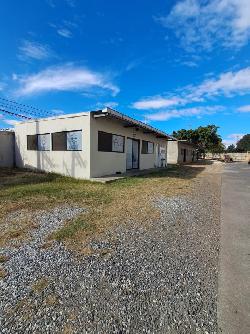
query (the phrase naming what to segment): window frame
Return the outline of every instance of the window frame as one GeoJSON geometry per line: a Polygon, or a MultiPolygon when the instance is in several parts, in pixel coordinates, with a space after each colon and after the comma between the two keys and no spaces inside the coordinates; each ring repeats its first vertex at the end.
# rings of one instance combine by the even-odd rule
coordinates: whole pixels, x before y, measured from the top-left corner
{"type": "Polygon", "coordinates": [[[120,153],[124,154],[125,152],[125,136],[123,135],[118,134],[114,133],[106,132],[107,131],[98,130],[98,135],[97,133],[98,138],[97,149],[98,152],[105,152],[116,153],[120,153]],[[106,134],[111,136],[111,146],[111,150],[101,149],[100,150],[99,139],[99,133],[101,133],[106,134]],[[112,146],[113,141],[112,140],[113,140],[113,136],[122,137],[123,139],[123,150],[121,151],[117,151],[113,150],[113,144],[112,146]]]}
{"type": "Polygon", "coordinates": [[[81,143],[81,150],[71,150],[67,149],[67,133],[74,132],[81,132],[81,133],[83,132],[81,128],[80,130],[59,131],[51,133],[51,151],[60,152],[82,152],[83,150],[83,143],[81,143]],[[65,150],[62,150],[54,149],[54,145],[53,141],[54,143],[53,136],[55,134],[60,134],[58,133],[65,134],[65,150]]]}
{"type": "Polygon", "coordinates": [[[142,140],[141,150],[141,154],[154,154],[155,148],[155,143],[150,141],[144,140],[142,140]],[[148,149],[149,147],[148,145],[149,143],[153,145],[153,151],[151,152],[150,153],[148,149]],[[147,145],[146,147],[147,149],[148,150],[144,151],[144,143],[148,144],[147,145]]]}
{"type": "Polygon", "coordinates": [[[27,149],[27,151],[38,151],[38,135],[36,134],[32,134],[34,135],[26,135],[27,149]],[[28,141],[29,137],[35,137],[36,139],[35,144],[36,148],[35,149],[31,149],[30,150],[28,141]]]}
{"type": "Polygon", "coordinates": [[[67,133],[76,132],[81,132],[81,149],[79,150],[69,150],[67,147],[67,151],[72,152],[82,152],[83,150],[83,145],[82,138],[83,140],[82,133],[82,129],[80,130],[75,130],[65,131],[66,133],[66,148],[67,146],[67,133]]]}
{"type": "Polygon", "coordinates": [[[40,135],[40,133],[36,135],[37,137],[37,151],[40,152],[46,152],[51,151],[51,134],[49,133],[41,133],[40,135]],[[47,150],[39,150],[38,147],[38,136],[40,136],[41,135],[49,135],[50,137],[50,143],[49,144],[50,148],[47,150]]]}

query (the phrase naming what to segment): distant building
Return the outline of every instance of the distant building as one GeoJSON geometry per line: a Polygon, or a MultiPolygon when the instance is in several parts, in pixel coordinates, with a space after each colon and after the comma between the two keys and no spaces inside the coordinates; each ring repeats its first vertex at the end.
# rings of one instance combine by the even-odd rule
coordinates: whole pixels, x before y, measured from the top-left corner
{"type": "Polygon", "coordinates": [[[183,140],[178,140],[174,141],[169,141],[168,144],[167,152],[168,160],[167,160],[169,164],[173,164],[186,163],[197,161],[197,151],[195,145],[187,141],[183,140]]]}

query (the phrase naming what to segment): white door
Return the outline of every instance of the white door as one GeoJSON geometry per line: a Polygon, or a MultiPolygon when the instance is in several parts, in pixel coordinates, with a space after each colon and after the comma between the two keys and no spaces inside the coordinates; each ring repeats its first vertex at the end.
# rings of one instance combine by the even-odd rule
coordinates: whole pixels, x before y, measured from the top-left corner
{"type": "Polygon", "coordinates": [[[166,148],[163,146],[159,146],[161,145],[156,144],[155,155],[155,166],[158,167],[165,167],[166,165],[166,148]]]}
{"type": "Polygon", "coordinates": [[[138,169],[139,167],[139,141],[137,140],[132,139],[128,138],[127,140],[126,151],[126,169],[138,169]]]}
{"type": "Polygon", "coordinates": [[[127,138],[129,139],[127,139],[126,152],[126,169],[132,169],[133,166],[132,161],[132,139],[127,138]]]}

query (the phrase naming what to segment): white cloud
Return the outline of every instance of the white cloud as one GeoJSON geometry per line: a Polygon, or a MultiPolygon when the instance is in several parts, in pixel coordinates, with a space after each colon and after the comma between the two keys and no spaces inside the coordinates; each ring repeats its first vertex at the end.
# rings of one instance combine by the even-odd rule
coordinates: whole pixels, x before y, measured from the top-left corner
{"type": "Polygon", "coordinates": [[[111,102],[106,102],[102,104],[106,107],[110,107],[112,110],[112,108],[116,108],[118,105],[118,103],[114,101],[109,101],[111,102]]]}
{"type": "Polygon", "coordinates": [[[232,133],[234,134],[229,134],[224,140],[223,138],[223,143],[227,148],[230,145],[236,145],[236,143],[246,134],[238,133],[240,134],[236,133],[232,133]]]}
{"type": "Polygon", "coordinates": [[[133,103],[132,106],[134,108],[140,110],[155,109],[159,109],[169,107],[175,105],[177,105],[181,103],[181,99],[179,98],[174,97],[172,98],[167,98],[159,96],[154,96],[156,97],[152,97],[144,99],[141,100],[133,103]]]}
{"type": "Polygon", "coordinates": [[[9,125],[13,126],[17,124],[18,123],[19,123],[17,120],[5,119],[4,118],[3,122],[9,125]]]}
{"type": "Polygon", "coordinates": [[[246,106],[239,107],[237,110],[238,112],[245,113],[250,113],[250,105],[244,105],[246,106]]]}
{"type": "Polygon", "coordinates": [[[73,37],[72,33],[69,29],[63,28],[59,28],[61,29],[57,29],[57,33],[61,36],[67,38],[71,38],[73,37]]]}
{"type": "Polygon", "coordinates": [[[201,0],[180,0],[173,7],[170,13],[166,16],[156,18],[163,26],[174,30],[176,35],[180,40],[183,47],[190,51],[198,50],[196,48],[211,50],[219,43],[225,47],[240,47],[246,44],[250,37],[250,0],[209,0],[205,1],[201,0]]]}
{"type": "Polygon", "coordinates": [[[19,83],[19,87],[16,92],[16,95],[29,95],[39,93],[44,93],[54,91],[76,91],[87,92],[94,89],[101,90],[109,91],[113,94],[111,95],[115,95],[119,92],[119,88],[111,82],[111,78],[107,75],[97,72],[92,71],[86,68],[77,67],[72,64],[66,64],[59,66],[51,67],[44,70],[35,74],[20,76],[16,76],[16,79],[19,83]]]}
{"type": "Polygon", "coordinates": [[[203,106],[200,106],[191,108],[175,109],[164,111],[162,111],[155,113],[144,115],[147,120],[154,121],[164,121],[168,120],[172,118],[188,117],[197,116],[195,117],[200,117],[203,115],[213,114],[214,113],[220,111],[224,109],[222,106],[207,106],[201,107],[203,106]]]}
{"type": "Polygon", "coordinates": [[[27,40],[24,40],[19,48],[19,50],[20,54],[18,55],[20,59],[25,60],[29,58],[35,59],[38,60],[49,58],[53,53],[50,48],[46,45],[42,45],[42,44],[36,42],[32,42],[27,40]]]}
{"type": "Polygon", "coordinates": [[[210,79],[206,80],[198,86],[194,86],[190,88],[190,94],[187,96],[190,98],[194,97],[198,97],[224,95],[228,96],[238,94],[245,94],[250,93],[250,67],[246,67],[236,72],[229,72],[223,73],[217,78],[210,79]]]}
{"type": "Polygon", "coordinates": [[[241,133],[234,133],[229,135],[228,134],[227,138],[231,138],[234,139],[239,140],[245,135],[241,133]]]}
{"type": "Polygon", "coordinates": [[[53,109],[51,110],[53,114],[54,113],[56,115],[60,115],[64,114],[64,111],[60,109],[53,109]]]}
{"type": "MultiPolygon", "coordinates": [[[[228,72],[220,74],[218,77],[207,79],[197,85],[192,85],[180,88],[174,92],[170,92],[158,96],[154,96],[139,100],[132,104],[133,108],[141,110],[152,110],[166,108],[170,108],[174,106],[186,105],[197,102],[205,102],[213,97],[222,96],[231,97],[229,96],[250,94],[250,67],[247,67],[235,72],[228,72]],[[170,96],[169,98],[165,98],[164,96],[170,96]]],[[[241,108],[239,111],[243,112],[247,112],[249,106],[241,108]]]]}
{"type": "Polygon", "coordinates": [[[0,91],[3,91],[5,86],[6,86],[6,84],[1,82],[0,83],[0,91]]]}
{"type": "Polygon", "coordinates": [[[94,105],[91,106],[91,109],[102,109],[106,107],[108,107],[112,109],[112,108],[116,108],[119,105],[118,102],[112,101],[108,101],[110,102],[98,102],[94,105]]]}

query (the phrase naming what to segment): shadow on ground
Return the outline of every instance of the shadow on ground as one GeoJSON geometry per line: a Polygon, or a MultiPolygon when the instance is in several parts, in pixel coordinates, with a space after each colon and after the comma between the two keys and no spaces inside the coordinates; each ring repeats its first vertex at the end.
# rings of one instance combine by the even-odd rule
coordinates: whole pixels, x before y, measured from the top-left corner
{"type": "MultiPolygon", "coordinates": [[[[90,181],[85,180],[81,180],[63,176],[53,173],[47,173],[15,168],[0,168],[0,189],[6,189],[17,186],[22,185],[31,185],[47,183],[61,181],[67,181],[67,180],[71,183],[89,183],[90,181]]],[[[137,180],[149,179],[168,178],[173,178],[190,179],[194,178],[204,170],[206,166],[214,162],[208,161],[199,161],[194,164],[182,165],[170,165],[166,168],[161,170],[151,171],[148,173],[145,171],[139,171],[134,175],[129,175],[122,179],[116,181],[115,183],[121,183],[129,181],[132,183],[137,180]]]]}

